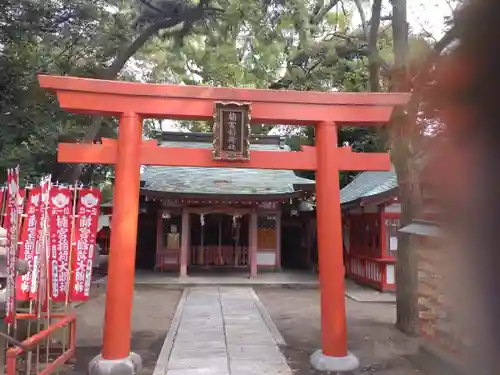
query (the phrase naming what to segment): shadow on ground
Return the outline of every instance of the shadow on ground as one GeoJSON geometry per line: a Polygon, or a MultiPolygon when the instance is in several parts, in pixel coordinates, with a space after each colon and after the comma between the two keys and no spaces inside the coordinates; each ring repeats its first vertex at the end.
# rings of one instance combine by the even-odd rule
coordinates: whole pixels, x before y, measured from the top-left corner
{"type": "MultiPolygon", "coordinates": [[[[153,332],[134,332],[131,344],[133,351],[141,356],[143,363],[143,368],[138,375],[147,375],[152,374],[159,354],[163,345],[165,337],[165,334],[160,334],[153,332]]],[[[66,375],[77,375],[86,374],[89,362],[100,352],[101,348],[100,346],[86,346],[78,347],[75,363],[67,367],[63,374],[66,375]]]]}
{"type": "MultiPolygon", "coordinates": [[[[181,294],[180,290],[141,286],[135,288],[134,295],[132,318],[132,327],[131,350],[140,355],[143,361],[143,368],[139,375],[148,375],[152,374],[162,347],[181,294]]],[[[90,300],[76,309],[77,319],[77,348],[75,361],[61,372],[64,375],[86,375],[89,361],[101,352],[102,330],[104,318],[105,298],[105,288],[99,288],[90,300]]]]}
{"type": "MultiPolygon", "coordinates": [[[[395,312],[395,306],[387,303],[365,303],[357,302],[347,299],[346,301],[348,320],[349,349],[359,357],[361,364],[360,368],[350,374],[355,375],[367,374],[386,375],[407,375],[422,374],[408,358],[415,355],[418,349],[416,341],[402,334],[394,328],[395,312]]],[[[310,355],[321,346],[319,291],[315,290],[258,289],[257,293],[287,343],[282,349],[295,375],[316,375],[321,373],[313,370],[309,363],[310,355]]]]}

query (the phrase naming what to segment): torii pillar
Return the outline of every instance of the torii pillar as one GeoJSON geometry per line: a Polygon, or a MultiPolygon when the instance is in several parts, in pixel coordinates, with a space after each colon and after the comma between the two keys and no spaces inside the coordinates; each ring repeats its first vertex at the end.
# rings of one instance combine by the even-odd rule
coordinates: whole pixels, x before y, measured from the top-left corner
{"type": "Polygon", "coordinates": [[[316,188],[317,232],[319,277],[320,281],[321,315],[321,333],[322,347],[311,356],[311,364],[315,369],[327,371],[351,371],[359,367],[359,359],[347,350],[347,336],[344,282],[345,275],[342,246],[342,224],[340,202],[340,189],[338,172],[341,168],[338,163],[337,150],[337,127],[334,123],[324,122],[316,125],[316,151],[317,155],[316,188]]]}
{"type": "Polygon", "coordinates": [[[140,178],[140,165],[153,165],[195,167],[218,167],[305,170],[315,170],[317,174],[317,214],[321,303],[322,347],[311,356],[311,363],[316,369],[334,372],[351,371],[358,367],[360,361],[347,350],[347,343],[339,180],[338,171],[390,170],[389,154],[365,153],[352,153],[350,148],[337,148],[337,130],[341,124],[380,124],[388,121],[394,106],[407,103],[408,94],[392,94],[326,93],[215,88],[194,86],[157,85],[61,77],[39,76],[41,87],[56,91],[61,107],[72,112],[119,116],[118,141],[104,140],[102,144],[63,144],[59,146],[58,161],[66,163],[114,164],[116,173],[114,194],[111,242],[106,299],[106,309],[102,352],[89,365],[90,375],[134,375],[140,365],[140,357],[130,352],[131,325],[140,178]],[[216,101],[252,102],[252,120],[257,123],[281,123],[316,126],[316,147],[305,147],[291,157],[287,152],[253,151],[250,161],[214,161],[210,149],[159,147],[154,142],[142,141],[142,117],[210,120],[213,116],[213,106],[216,101]]]}

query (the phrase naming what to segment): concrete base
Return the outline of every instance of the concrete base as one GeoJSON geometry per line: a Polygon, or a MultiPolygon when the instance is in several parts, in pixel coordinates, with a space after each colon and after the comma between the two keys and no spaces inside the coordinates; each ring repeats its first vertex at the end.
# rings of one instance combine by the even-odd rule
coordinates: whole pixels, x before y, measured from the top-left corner
{"type": "Polygon", "coordinates": [[[321,371],[336,372],[346,372],[356,370],[359,366],[359,361],[357,357],[351,353],[344,357],[335,357],[327,356],[323,354],[322,350],[318,350],[310,357],[310,362],[314,369],[321,371]]]}
{"type": "Polygon", "coordinates": [[[142,359],[138,354],[131,352],[129,356],[125,358],[121,359],[111,360],[104,359],[101,354],[97,356],[89,363],[88,370],[88,375],[136,375],[142,367],[142,359]]]}

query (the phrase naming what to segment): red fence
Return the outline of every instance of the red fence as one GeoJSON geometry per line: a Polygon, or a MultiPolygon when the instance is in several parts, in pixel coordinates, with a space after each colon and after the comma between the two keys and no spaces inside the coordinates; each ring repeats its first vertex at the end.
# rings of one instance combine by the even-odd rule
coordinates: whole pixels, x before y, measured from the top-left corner
{"type": "MultiPolygon", "coordinates": [[[[41,317],[40,322],[50,321],[50,325],[45,329],[23,341],[21,347],[10,348],[7,352],[6,357],[6,375],[49,375],[55,373],[58,369],[75,355],[76,343],[76,316],[73,314],[51,314],[50,317],[41,317]],[[56,338],[56,333],[62,333],[62,335],[56,338]]],[[[30,320],[36,322],[38,316],[31,314],[17,314],[17,321],[30,320]]]]}
{"type": "Polygon", "coordinates": [[[362,284],[369,285],[380,291],[390,291],[395,290],[395,269],[396,259],[373,259],[356,255],[347,255],[346,263],[347,273],[350,278],[362,284]]]}

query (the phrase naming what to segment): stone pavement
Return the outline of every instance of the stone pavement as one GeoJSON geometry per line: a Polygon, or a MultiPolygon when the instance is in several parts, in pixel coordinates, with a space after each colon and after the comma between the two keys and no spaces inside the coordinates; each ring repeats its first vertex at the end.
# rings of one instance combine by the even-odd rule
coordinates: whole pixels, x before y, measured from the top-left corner
{"type": "MultiPolygon", "coordinates": [[[[135,285],[152,285],[175,289],[187,287],[192,287],[207,286],[214,287],[223,286],[230,287],[240,286],[244,287],[267,286],[275,287],[279,286],[303,288],[317,288],[319,285],[317,275],[307,272],[295,272],[289,271],[260,273],[255,277],[250,278],[247,273],[211,274],[207,275],[197,274],[190,274],[186,277],[181,277],[171,274],[140,270],[137,270],[135,278],[135,285]]],[[[107,277],[103,277],[93,282],[98,285],[104,285],[107,281],[107,277]]]]}
{"type": "Polygon", "coordinates": [[[396,294],[393,292],[380,292],[371,288],[360,285],[356,283],[351,280],[347,279],[345,282],[345,295],[349,298],[357,302],[389,303],[396,304],[396,294]]]}
{"type": "Polygon", "coordinates": [[[155,369],[154,375],[292,375],[292,372],[278,346],[285,343],[254,291],[248,287],[207,287],[186,289],[180,301],[155,369]]]}

